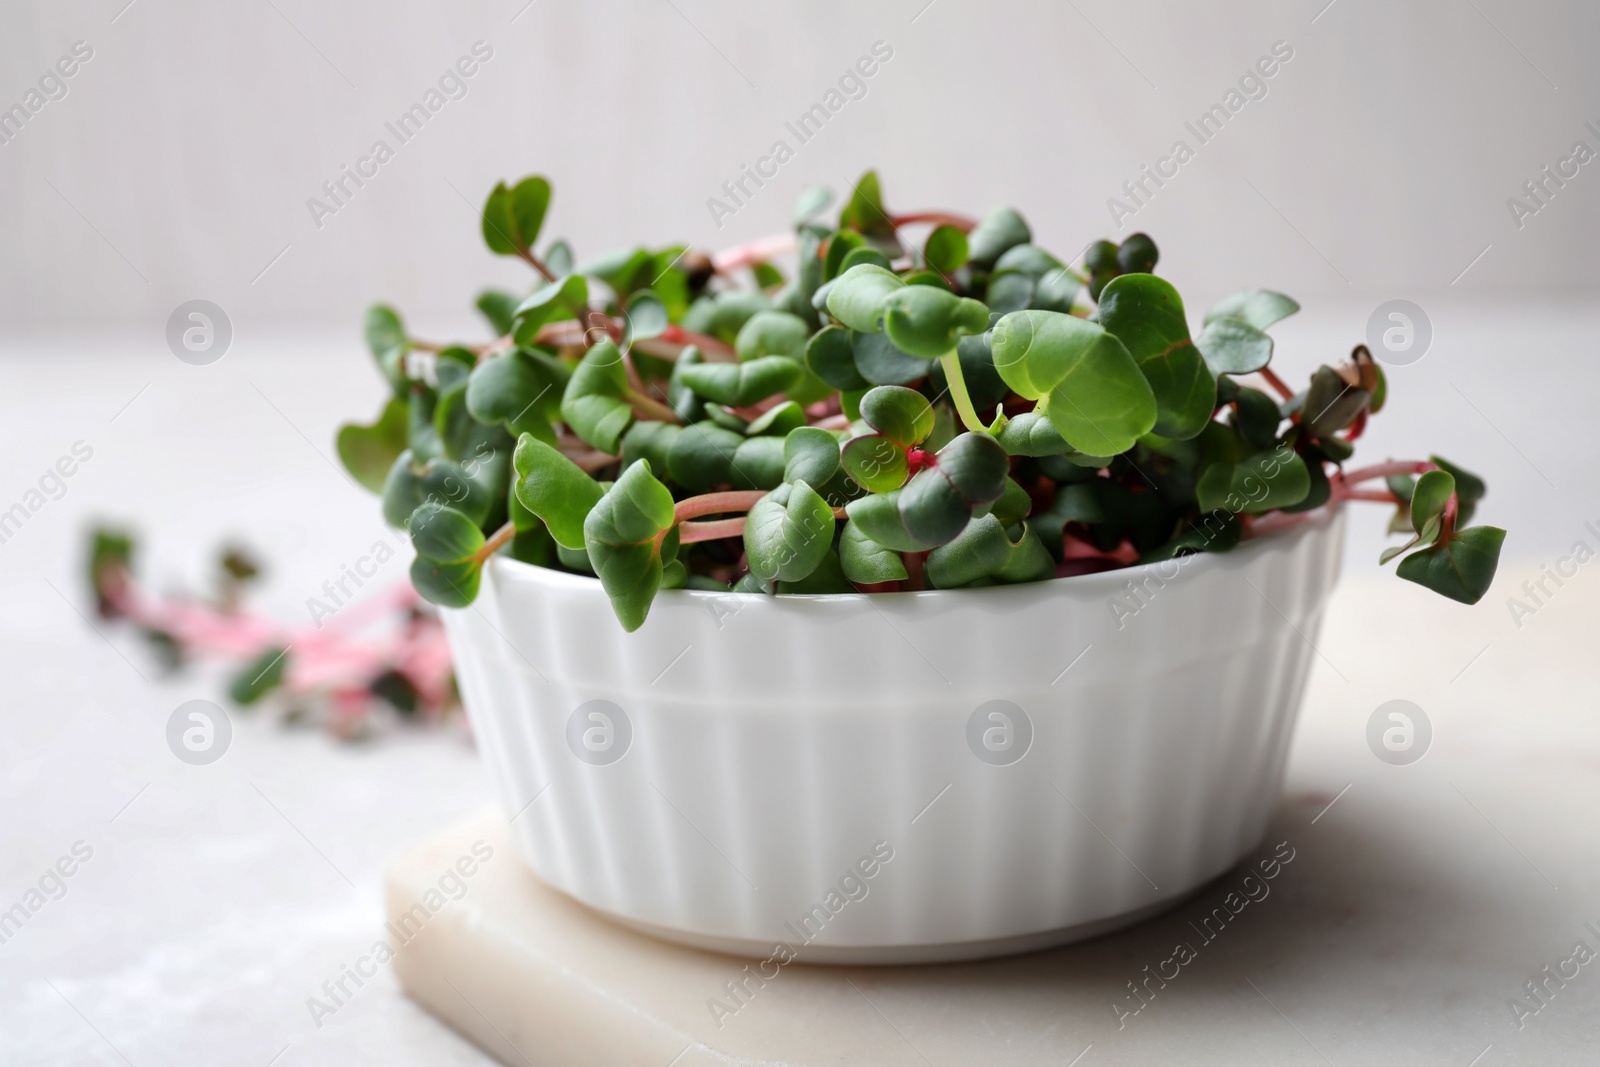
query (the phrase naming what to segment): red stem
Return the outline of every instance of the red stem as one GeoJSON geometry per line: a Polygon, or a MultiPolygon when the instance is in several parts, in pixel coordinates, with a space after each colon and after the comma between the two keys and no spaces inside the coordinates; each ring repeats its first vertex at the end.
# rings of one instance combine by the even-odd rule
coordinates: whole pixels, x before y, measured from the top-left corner
{"type": "Polygon", "coordinates": [[[1291,388],[1268,367],[1264,367],[1258,372],[1264,380],[1286,400],[1292,398],[1295,394],[1291,388]]]}
{"type": "Polygon", "coordinates": [[[909,577],[904,586],[906,591],[919,591],[927,588],[924,564],[925,553],[908,552],[901,555],[909,577]]]}

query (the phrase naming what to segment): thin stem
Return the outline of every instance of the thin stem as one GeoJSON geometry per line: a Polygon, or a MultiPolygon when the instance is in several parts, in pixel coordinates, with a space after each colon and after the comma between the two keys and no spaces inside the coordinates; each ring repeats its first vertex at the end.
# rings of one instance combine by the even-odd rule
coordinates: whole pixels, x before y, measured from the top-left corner
{"type": "Polygon", "coordinates": [[[633,389],[629,389],[626,394],[626,399],[636,412],[655,420],[680,425],[682,420],[673,409],[633,389]]]}
{"type": "Polygon", "coordinates": [[[741,515],[736,517],[704,522],[683,522],[678,527],[680,545],[733,537],[742,536],[748,517],[741,515]]]}
{"type": "MultiPolygon", "coordinates": [[[[723,519],[708,521],[680,521],[677,526],[680,545],[742,536],[749,516],[739,515],[723,519]]],[[[679,502],[676,509],[681,514],[687,505],[694,505],[691,514],[705,514],[740,508],[740,498],[754,497],[758,500],[766,495],[766,491],[731,491],[706,495],[679,502]]],[[[848,513],[842,508],[832,508],[835,520],[846,518],[848,513]]],[[[752,501],[743,508],[754,505],[752,501]]]]}
{"type": "Polygon", "coordinates": [[[797,246],[797,235],[792,232],[785,232],[738,245],[713,254],[712,259],[714,269],[719,273],[725,273],[788,253],[797,246]]]}
{"type": "Polygon", "coordinates": [[[927,588],[924,564],[924,554],[917,552],[902,553],[902,560],[907,571],[908,577],[904,588],[908,591],[919,591],[927,588]]]}
{"type": "Polygon", "coordinates": [[[562,450],[564,455],[581,469],[589,474],[617,462],[619,457],[596,450],[588,450],[569,452],[562,450]]]}
{"type": "Polygon", "coordinates": [[[548,268],[529,248],[519,248],[519,255],[534,268],[543,278],[547,282],[554,282],[557,278],[548,268]]]}
{"type": "Polygon", "coordinates": [[[472,557],[475,563],[481,564],[500,549],[512,540],[516,532],[515,524],[508,521],[494,533],[472,557]]]}
{"type": "Polygon", "coordinates": [[[679,523],[705,515],[747,511],[769,492],[765,490],[727,491],[700,495],[677,502],[674,511],[674,521],[679,523]]]}
{"type": "Polygon", "coordinates": [[[707,355],[734,355],[735,351],[732,346],[715,337],[686,330],[674,324],[668,326],[660,336],[661,340],[687,345],[692,344],[700,348],[707,355]]]}
{"type": "Polygon", "coordinates": [[[921,223],[936,225],[950,225],[968,234],[977,226],[977,220],[959,214],[937,211],[928,211],[892,216],[891,223],[896,227],[921,223]]]}
{"type": "Polygon", "coordinates": [[[1401,475],[1419,475],[1431,470],[1439,469],[1437,465],[1428,461],[1393,461],[1353,470],[1336,475],[1337,481],[1345,486],[1352,486],[1361,482],[1401,475]]]}
{"type": "Polygon", "coordinates": [[[1295,394],[1291,388],[1268,367],[1264,367],[1258,372],[1269,385],[1280,394],[1281,398],[1287,400],[1293,398],[1295,394]]]}
{"type": "Polygon", "coordinates": [[[968,430],[977,433],[988,433],[987,428],[976,413],[961,370],[958,354],[954,349],[940,357],[940,362],[945,371],[949,390],[961,420],[968,430]]]}

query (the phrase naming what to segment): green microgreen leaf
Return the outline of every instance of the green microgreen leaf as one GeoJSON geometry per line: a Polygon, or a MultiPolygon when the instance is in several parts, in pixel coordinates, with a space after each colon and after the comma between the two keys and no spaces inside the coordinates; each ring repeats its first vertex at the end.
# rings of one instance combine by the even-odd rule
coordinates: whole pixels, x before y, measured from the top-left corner
{"type": "Polygon", "coordinates": [[[1206,323],[1195,345],[1214,374],[1244,374],[1261,370],[1269,364],[1273,351],[1273,340],[1268,334],[1244,321],[1232,318],[1220,318],[1206,323]]]}
{"type": "Polygon", "coordinates": [[[925,243],[923,255],[929,269],[947,274],[954,272],[967,262],[969,255],[969,242],[966,234],[957,227],[945,224],[935,227],[930,233],[925,243]]]}
{"type": "Polygon", "coordinates": [[[824,210],[833,199],[833,193],[825,187],[808,187],[797,198],[793,212],[793,220],[797,225],[806,222],[824,210]]]}
{"type": "Polygon", "coordinates": [[[1218,301],[1207,312],[1204,318],[1204,325],[1208,326],[1220,320],[1237,320],[1262,332],[1275,323],[1300,310],[1300,305],[1291,298],[1283,294],[1263,289],[1240,290],[1218,301]]]}
{"type": "Polygon", "coordinates": [[[514,323],[512,329],[516,343],[527,347],[535,345],[540,328],[548,323],[572,318],[588,305],[588,281],[583,275],[569,274],[540,288],[517,306],[513,314],[514,323]]]}
{"type": "Polygon", "coordinates": [[[622,435],[633,421],[634,413],[626,398],[629,388],[627,374],[621,353],[610,339],[606,338],[590,349],[574,371],[564,391],[560,408],[564,420],[579,437],[596,449],[613,454],[618,451],[622,435]]]}
{"type": "Polygon", "coordinates": [[[735,449],[730,480],[742,487],[752,487],[758,489],[772,489],[785,482],[785,444],[783,438],[776,436],[760,436],[746,439],[735,449]]]}
{"type": "Polygon", "coordinates": [[[419,594],[432,603],[443,607],[464,608],[476,598],[480,586],[482,567],[474,561],[442,562],[418,556],[409,569],[410,581],[419,594]]]}
{"type": "Polygon", "coordinates": [[[701,400],[694,391],[684,380],[683,375],[692,367],[704,363],[704,355],[696,345],[689,345],[680,352],[671,372],[667,388],[667,404],[685,422],[695,421],[700,410],[701,400]]]}
{"type": "Polygon", "coordinates": [[[905,449],[928,437],[934,426],[933,410],[927,399],[915,390],[893,385],[876,387],[868,391],[860,401],[861,418],[879,434],[905,449]]]}
{"type": "Polygon", "coordinates": [[[928,375],[933,369],[929,361],[905,352],[898,348],[886,333],[852,332],[852,344],[855,365],[860,376],[871,385],[901,385],[916,381],[928,375]]]}
{"type": "Polygon", "coordinates": [[[543,224],[552,191],[547,180],[536,175],[522,180],[510,191],[510,214],[515,227],[515,239],[524,249],[530,249],[535,245],[543,224]]]}
{"type": "Polygon", "coordinates": [[[936,588],[954,588],[978,584],[1035,581],[1054,576],[1054,562],[1036,535],[1024,524],[1015,525],[1015,540],[1004,524],[992,514],[972,519],[952,541],[932,551],[928,556],[926,571],[928,579],[936,588]]]}
{"type": "Polygon", "coordinates": [[[907,285],[889,294],[880,303],[885,331],[896,348],[911,355],[932,360],[954,351],[961,336],[985,333],[989,327],[989,313],[985,305],[975,300],[959,297],[944,289],[921,285],[907,285]]]}
{"type": "Polygon", "coordinates": [[[1438,525],[1451,496],[1456,492],[1455,478],[1443,469],[1426,471],[1417,480],[1410,503],[1411,521],[1414,531],[1425,541],[1432,541],[1437,537],[1438,525]]]}
{"type": "Polygon", "coordinates": [[[846,522],[839,540],[839,555],[843,571],[848,580],[862,585],[906,580],[908,575],[899,553],[880,544],[871,538],[851,519],[846,522]]]}
{"type": "Polygon", "coordinates": [[[407,403],[399,398],[390,398],[372,425],[348,424],[341,427],[336,437],[336,449],[342,464],[361,485],[376,493],[382,493],[388,474],[398,456],[405,450],[407,438],[407,403]]]}
{"type": "Polygon", "coordinates": [[[790,482],[802,481],[815,486],[827,485],[841,468],[841,446],[836,436],[829,431],[814,427],[803,427],[790,432],[784,440],[784,480],[790,482]]]}
{"type": "Polygon", "coordinates": [[[476,307],[488,322],[495,335],[501,335],[511,332],[516,308],[520,302],[514,295],[503,291],[490,289],[482,291],[475,302],[476,307]]]}
{"type": "Polygon", "coordinates": [[[813,572],[830,550],[836,521],[832,509],[806,482],[782,484],[762,498],[750,509],[744,531],[744,545],[751,575],[767,581],[799,582],[813,572]]]}
{"type": "Polygon", "coordinates": [[[1275,447],[1282,418],[1278,404],[1272,397],[1258,390],[1246,387],[1239,387],[1235,401],[1237,410],[1232,420],[1242,439],[1257,450],[1275,447]]]}
{"type": "Polygon", "coordinates": [[[805,321],[797,316],[784,311],[763,310],[752,315],[739,330],[735,343],[736,352],[741,362],[769,356],[785,356],[797,361],[803,358],[811,332],[805,321]]]}
{"type": "Polygon", "coordinates": [[[472,558],[485,544],[484,536],[475,521],[457,509],[428,501],[419,506],[410,518],[409,531],[413,546],[419,556],[438,562],[459,562],[472,558]]]}
{"type": "Polygon", "coordinates": [[[523,434],[517,444],[513,459],[513,465],[518,479],[514,487],[515,498],[526,508],[545,522],[556,542],[570,549],[584,547],[584,522],[589,512],[605,493],[600,484],[558,450],[528,434],[523,434]]]}
{"type": "Polygon", "coordinates": [[[997,439],[1009,454],[1033,457],[1062,455],[1073,450],[1051,421],[1036,411],[1027,411],[1009,419],[997,435],[997,439]]]}
{"type": "Polygon", "coordinates": [[[635,342],[659,336],[669,325],[668,311],[660,296],[648,289],[642,289],[631,294],[627,301],[624,343],[630,346],[635,342]]]}
{"type": "Polygon", "coordinates": [[[839,221],[840,229],[853,229],[867,235],[893,236],[894,227],[883,207],[879,178],[875,171],[869,170],[860,177],[852,192],[851,197],[841,210],[839,221]]]}
{"type": "MultiPolygon", "coordinates": [[[[746,439],[741,434],[729,431],[711,422],[700,422],[684,428],[673,440],[668,457],[667,475],[674,481],[687,488],[698,491],[734,481],[734,456],[746,439]]],[[[737,488],[755,488],[741,483],[737,488]]]]}
{"type": "Polygon", "coordinates": [[[1027,224],[1021,215],[1010,207],[1000,207],[990,211],[968,235],[969,261],[976,266],[986,269],[993,266],[1000,256],[1012,247],[1027,243],[1031,240],[1031,233],[1027,224]]]}
{"type": "Polygon", "coordinates": [[[374,305],[366,312],[365,335],[368,346],[383,375],[398,394],[403,394],[407,387],[407,377],[404,362],[409,346],[401,319],[393,309],[383,305],[374,305]]]}
{"type": "Polygon", "coordinates": [[[524,427],[519,425],[534,416],[547,423],[561,417],[561,400],[572,373],[560,362],[541,353],[517,349],[477,363],[468,379],[464,395],[465,407],[474,420],[485,424],[507,423],[520,432],[524,427]]]}
{"type": "Polygon", "coordinates": [[[852,501],[845,505],[848,517],[864,535],[883,547],[898,552],[925,551],[935,546],[933,542],[925,542],[913,536],[906,526],[900,506],[900,499],[903,489],[885,493],[868,495],[852,501]]]}
{"type": "Polygon", "coordinates": [[[872,384],[857,369],[855,351],[851,341],[851,331],[843,327],[830,325],[811,336],[805,348],[805,364],[812,373],[832,387],[842,390],[865,390],[872,384]]]}
{"type": "Polygon", "coordinates": [[[851,268],[836,279],[829,290],[826,303],[828,312],[846,326],[863,333],[876,333],[881,330],[882,304],[887,296],[906,287],[905,283],[891,271],[871,264],[863,264],[851,268]]]}
{"type": "Polygon", "coordinates": [[[1003,448],[988,434],[962,433],[937,453],[934,465],[917,473],[899,493],[899,504],[906,530],[918,540],[931,545],[941,545],[955,538],[966,525],[975,508],[992,503],[1004,493],[1010,462],[1003,448]]]}
{"type": "Polygon", "coordinates": [[[1151,386],[1158,407],[1154,432],[1175,439],[1188,439],[1200,433],[1211,419],[1217,395],[1215,376],[1190,339],[1181,299],[1170,283],[1150,274],[1126,273],[1110,282],[1101,293],[1099,313],[1103,327],[1122,341],[1151,386]]]}
{"type": "Polygon", "coordinates": [[[1198,505],[1203,512],[1221,511],[1256,514],[1293,505],[1305,498],[1311,487],[1311,478],[1303,458],[1286,448],[1250,452],[1233,461],[1213,461],[1202,468],[1196,486],[1198,505]]]}
{"type": "Polygon", "coordinates": [[[243,667],[234,677],[229,687],[229,696],[235,703],[247,707],[256,703],[283,683],[291,657],[288,648],[274,647],[264,650],[243,667]]]}
{"type": "Polygon", "coordinates": [[[1453,600],[1470,605],[1478,602],[1488,590],[1493,580],[1505,534],[1502,528],[1479,526],[1458,530],[1449,538],[1404,558],[1396,569],[1399,577],[1422,585],[1453,600]]]}
{"type": "Polygon", "coordinates": [[[745,431],[748,436],[774,436],[782,438],[794,430],[806,425],[807,419],[805,412],[801,405],[791,400],[775,405],[750,423],[745,431]]]}
{"type": "Polygon", "coordinates": [[[588,558],[611,601],[614,612],[626,631],[636,631],[643,623],[663,578],[662,539],[674,522],[674,502],[670,490],[652,475],[648,462],[642,460],[627,468],[587,514],[584,524],[584,540],[588,558]]]}
{"type": "Polygon", "coordinates": [[[740,363],[700,363],[682,368],[680,381],[703,398],[731,406],[747,406],[788,390],[801,382],[804,370],[797,361],[787,356],[759,356],[740,363]]]}
{"type": "Polygon", "coordinates": [[[904,484],[910,470],[906,448],[881,435],[871,434],[853,438],[845,442],[841,450],[841,462],[846,472],[860,485],[872,492],[881,493],[897,489],[904,484]]]}
{"type": "Polygon", "coordinates": [[[873,265],[888,270],[891,266],[889,258],[878,248],[867,245],[855,247],[847,252],[838,267],[839,273],[845,273],[855,266],[865,264],[873,265]]]}
{"type": "Polygon", "coordinates": [[[1148,381],[1121,341],[1096,324],[1063,313],[1031,310],[1008,314],[995,325],[992,335],[993,362],[1003,380],[1025,399],[1047,398],[1038,410],[1051,421],[1073,449],[1093,455],[1114,455],[1125,451],[1156,425],[1157,403],[1148,381]]]}
{"type": "Polygon", "coordinates": [[[1311,385],[1304,396],[1300,410],[1302,423],[1315,436],[1322,438],[1329,437],[1354,422],[1370,399],[1369,393],[1348,383],[1333,369],[1325,365],[1319,367],[1313,374],[1311,385]]]}
{"type": "Polygon", "coordinates": [[[1486,494],[1486,484],[1482,478],[1434,454],[1430,460],[1453,477],[1458,501],[1457,525],[1463,527],[1469,524],[1478,503],[1486,494]]]}

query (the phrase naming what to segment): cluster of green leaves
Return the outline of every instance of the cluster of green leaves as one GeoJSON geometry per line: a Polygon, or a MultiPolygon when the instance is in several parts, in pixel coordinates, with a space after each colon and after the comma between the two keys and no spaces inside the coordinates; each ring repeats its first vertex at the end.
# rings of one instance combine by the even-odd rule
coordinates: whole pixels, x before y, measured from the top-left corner
{"type": "MultiPolygon", "coordinates": [[[[484,292],[477,303],[500,340],[479,347],[419,345],[388,307],[369,311],[366,338],[393,394],[372,424],[344,427],[337,450],[354,477],[381,495],[386,519],[408,530],[417,552],[412,581],[430,601],[460,607],[476,597],[483,563],[501,549],[526,562],[598,576],[626,629],[641,626],[659,589],[688,587],[774,594],[992,585],[1236,546],[1256,516],[1321,507],[1368,416],[1384,406],[1385,379],[1363,347],[1342,367],[1319,367],[1305,391],[1282,400],[1239,379],[1269,368],[1273,324],[1299,309],[1291,298],[1265,290],[1240,291],[1211,307],[1193,334],[1179,293],[1155,272],[1160,252],[1146,234],[1090,246],[1079,270],[1037,245],[1020,213],[1001,207],[975,223],[936,215],[921,245],[910,244],[868,171],[831,225],[816,221],[828,199],[813,190],[797,208],[798,263],[791,277],[764,261],[733,277],[694,249],[642,247],[580,263],[565,240],[540,244],[551,187],[539,176],[493,189],[483,211],[483,236],[492,252],[525,258],[539,273],[528,293],[484,292]]],[[[1399,574],[1466,603],[1486,591],[1503,531],[1463,527],[1483,487],[1475,477],[1438,460],[1437,469],[1390,485],[1413,534],[1399,574]]]]}

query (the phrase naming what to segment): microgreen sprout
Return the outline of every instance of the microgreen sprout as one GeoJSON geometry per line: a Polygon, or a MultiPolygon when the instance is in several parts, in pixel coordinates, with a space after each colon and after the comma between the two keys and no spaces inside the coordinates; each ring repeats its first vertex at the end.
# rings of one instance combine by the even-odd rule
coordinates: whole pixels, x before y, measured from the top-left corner
{"type": "Polygon", "coordinates": [[[598,576],[626,630],[640,627],[659,589],[682,588],[780,594],[959,588],[1036,580],[1215,551],[1307,521],[1313,510],[1361,499],[1397,505],[1399,576],[1469,605],[1486,593],[1505,531],[1467,524],[1485,489],[1480,479],[1439,458],[1344,469],[1369,418],[1385,405],[1386,378],[1363,345],[1295,392],[1273,371],[1271,326],[1299,308],[1282,293],[1246,289],[1215,304],[1192,335],[1181,296],[1155,272],[1160,253],[1148,235],[1090,245],[1077,268],[1036,245],[1021,214],[1003,207],[978,220],[943,211],[894,214],[884,204],[876,173],[867,172],[832,226],[802,220],[791,240],[766,240],[713,255],[680,246],[635,249],[583,261],[565,240],[541,241],[552,189],[540,176],[494,187],[483,210],[482,231],[491,252],[523,259],[533,270],[527,293],[485,292],[477,301],[496,338],[483,344],[435,344],[412,337],[391,308],[369,310],[366,339],[393,394],[372,424],[343,427],[337,449],[354,478],[380,494],[386,520],[408,531],[417,555],[410,574],[418,592],[437,604],[460,608],[476,598],[484,565],[496,552],[535,565],[598,576]],[[776,262],[790,248],[798,254],[787,276],[776,262]]]}

